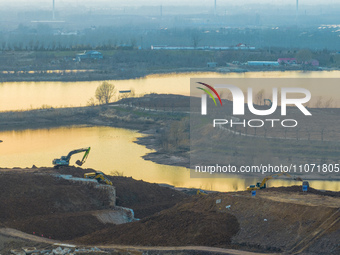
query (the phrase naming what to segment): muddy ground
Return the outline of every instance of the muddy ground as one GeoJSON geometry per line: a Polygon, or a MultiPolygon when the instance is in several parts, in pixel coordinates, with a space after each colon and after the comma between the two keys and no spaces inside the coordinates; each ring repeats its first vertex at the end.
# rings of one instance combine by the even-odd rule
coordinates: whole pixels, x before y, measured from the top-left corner
{"type": "MultiPolygon", "coordinates": [[[[236,249],[260,252],[279,253],[286,252],[290,253],[301,251],[307,254],[339,254],[340,220],[340,192],[324,192],[311,189],[306,193],[301,192],[301,186],[285,188],[271,188],[259,191],[255,197],[251,197],[249,192],[212,193],[208,195],[197,195],[189,196],[174,189],[119,176],[108,176],[116,187],[118,205],[134,209],[138,221],[119,225],[105,224],[93,216],[93,211],[97,211],[110,209],[108,194],[103,190],[94,188],[90,185],[76,183],[56,177],[55,174],[70,174],[80,178],[84,173],[94,170],[71,167],[57,169],[49,168],[19,169],[0,169],[0,197],[2,202],[0,206],[0,226],[14,228],[38,236],[84,245],[115,245],[170,246],[204,246],[236,249]]],[[[1,245],[7,247],[8,242],[1,245]]]]}

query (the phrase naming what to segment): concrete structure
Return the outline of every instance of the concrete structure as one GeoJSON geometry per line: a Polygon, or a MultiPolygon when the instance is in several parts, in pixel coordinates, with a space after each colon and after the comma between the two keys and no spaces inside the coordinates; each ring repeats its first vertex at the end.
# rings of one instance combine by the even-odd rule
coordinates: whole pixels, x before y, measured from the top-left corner
{"type": "Polygon", "coordinates": [[[85,51],[84,53],[78,54],[76,56],[76,60],[79,61],[93,59],[103,59],[103,57],[102,53],[99,53],[101,52],[90,50],[92,51],[85,51]]]}
{"type": "Polygon", "coordinates": [[[212,68],[218,67],[217,66],[217,62],[207,62],[207,67],[212,68]]]}
{"type": "Polygon", "coordinates": [[[248,60],[247,65],[252,66],[279,66],[279,63],[276,61],[249,61],[248,60]]]}
{"type": "Polygon", "coordinates": [[[73,182],[79,182],[85,185],[93,185],[94,188],[105,190],[107,193],[110,207],[111,206],[115,206],[116,204],[116,190],[114,186],[103,184],[98,183],[98,181],[94,179],[83,178],[75,177],[71,176],[73,175],[55,174],[54,176],[58,178],[64,179],[73,182]]]}

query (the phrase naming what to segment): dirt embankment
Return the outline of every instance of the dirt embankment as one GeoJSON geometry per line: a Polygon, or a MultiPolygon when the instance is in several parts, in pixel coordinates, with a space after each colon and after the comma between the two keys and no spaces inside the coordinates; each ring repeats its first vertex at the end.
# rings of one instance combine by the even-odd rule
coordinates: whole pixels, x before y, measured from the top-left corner
{"type": "Polygon", "coordinates": [[[117,102],[104,105],[81,107],[59,108],[52,108],[23,111],[16,111],[0,112],[0,117],[2,121],[0,124],[0,130],[17,130],[33,128],[44,128],[76,125],[111,126],[139,130],[142,132],[148,132],[148,130],[153,130],[161,128],[164,126],[169,125],[169,121],[179,120],[187,115],[189,108],[189,98],[184,96],[176,95],[154,94],[141,97],[123,99],[117,102]]]}
{"type": "MultiPolygon", "coordinates": [[[[72,182],[53,176],[58,173],[65,174],[73,174],[74,176],[83,177],[84,172],[94,171],[90,169],[83,171],[82,169],[73,167],[66,167],[56,170],[52,168],[24,169],[11,170],[5,169],[0,169],[0,198],[2,202],[0,205],[0,226],[15,228],[30,234],[42,235],[56,239],[67,240],[82,236],[107,227],[107,225],[103,223],[95,217],[93,211],[111,210],[110,200],[106,191],[80,182],[72,182]]],[[[134,180],[130,178],[122,177],[110,177],[118,189],[117,195],[120,199],[118,205],[131,208],[136,209],[135,216],[141,218],[170,207],[183,199],[186,195],[177,191],[154,184],[134,180]]]]}
{"type": "Polygon", "coordinates": [[[336,204],[340,207],[339,192],[332,192],[332,197],[336,203],[325,204],[324,200],[329,197],[328,194],[311,189],[311,195],[300,192],[301,187],[293,187],[291,188],[277,188],[273,191],[278,201],[274,201],[265,196],[273,190],[259,191],[256,197],[252,198],[248,192],[226,193],[214,193],[209,195],[192,197],[171,208],[137,222],[122,225],[101,230],[75,240],[80,243],[103,244],[158,245],[164,246],[169,245],[204,245],[262,252],[283,252],[292,253],[301,250],[307,254],[339,254],[338,240],[340,229],[340,224],[337,220],[340,215],[336,204]],[[281,195],[291,196],[290,200],[280,201],[281,195]],[[309,205],[312,200],[314,205],[309,205]]]}
{"type": "Polygon", "coordinates": [[[259,252],[306,252],[306,254],[339,254],[340,214],[340,192],[322,192],[310,188],[308,193],[303,193],[300,186],[285,188],[271,188],[258,191],[256,197],[251,197],[250,192],[213,193],[206,195],[195,195],[190,197],[173,189],[118,176],[108,176],[116,186],[118,199],[117,204],[134,209],[139,221],[118,225],[104,224],[95,217],[93,212],[112,209],[107,194],[104,190],[94,188],[87,184],[67,181],[56,177],[55,174],[70,174],[76,177],[82,177],[84,173],[94,170],[71,167],[56,169],[50,168],[28,169],[0,169],[0,176],[0,214],[0,226],[15,228],[31,234],[65,240],[87,245],[108,245],[112,244],[127,245],[162,246],[203,246],[229,248],[259,252]]]}
{"type": "MultiPolygon", "coordinates": [[[[136,218],[143,218],[152,215],[165,209],[167,209],[173,206],[177,203],[188,197],[187,195],[170,188],[164,187],[154,183],[148,183],[140,180],[136,180],[130,177],[114,176],[107,176],[112,182],[116,189],[116,197],[117,195],[116,205],[133,209],[136,218]]],[[[85,172],[95,171],[92,169],[84,169],[72,167],[64,167],[57,170],[59,173],[66,174],[70,174],[76,177],[83,177],[85,172]]]]}
{"type": "Polygon", "coordinates": [[[219,214],[215,212],[203,211],[197,212],[190,210],[183,210],[180,208],[176,207],[134,223],[111,227],[101,231],[95,232],[87,236],[74,240],[76,243],[99,244],[124,244],[148,246],[185,246],[189,245],[208,246],[229,247],[232,237],[239,231],[239,225],[237,219],[232,214],[219,214]]]}
{"type": "Polygon", "coordinates": [[[86,211],[109,209],[109,203],[106,193],[90,186],[73,183],[47,175],[43,175],[38,172],[29,172],[21,173],[0,171],[0,198],[2,202],[0,204],[0,221],[3,226],[15,228],[31,234],[34,232],[38,235],[42,235],[58,239],[68,239],[76,236],[80,236],[100,229],[105,226],[93,216],[81,212],[86,211]],[[76,225],[75,227],[69,227],[76,225]]]}

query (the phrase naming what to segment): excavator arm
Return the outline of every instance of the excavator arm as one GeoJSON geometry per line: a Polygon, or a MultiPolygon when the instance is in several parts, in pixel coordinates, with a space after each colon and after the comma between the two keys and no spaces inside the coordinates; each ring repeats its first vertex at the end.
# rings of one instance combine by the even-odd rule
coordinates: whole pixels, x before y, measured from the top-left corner
{"type": "Polygon", "coordinates": [[[265,177],[261,183],[259,187],[260,188],[265,187],[266,182],[271,179],[276,178],[283,175],[288,176],[286,177],[292,178],[292,176],[287,173],[283,172],[281,173],[276,174],[269,176],[265,177]]]}
{"type": "Polygon", "coordinates": [[[89,146],[85,153],[81,161],[77,160],[76,163],[77,165],[82,166],[85,162],[88,156],[90,151],[90,147],[89,146]]]}
{"type": "Polygon", "coordinates": [[[266,188],[266,184],[268,180],[279,177],[280,176],[284,175],[290,178],[294,178],[289,174],[284,172],[276,174],[268,176],[267,176],[263,179],[261,183],[257,183],[256,185],[252,185],[247,188],[248,192],[249,191],[255,190],[262,189],[266,188]]]}

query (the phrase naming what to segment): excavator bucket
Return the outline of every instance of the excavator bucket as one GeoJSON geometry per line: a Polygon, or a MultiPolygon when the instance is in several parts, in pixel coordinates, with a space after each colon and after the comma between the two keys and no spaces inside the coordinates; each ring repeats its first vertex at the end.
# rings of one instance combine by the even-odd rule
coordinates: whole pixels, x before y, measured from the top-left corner
{"type": "Polygon", "coordinates": [[[79,160],[77,160],[76,163],[77,165],[82,166],[83,163],[79,160]]]}

